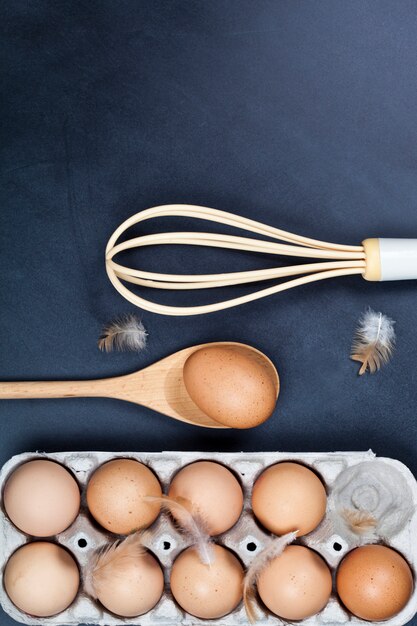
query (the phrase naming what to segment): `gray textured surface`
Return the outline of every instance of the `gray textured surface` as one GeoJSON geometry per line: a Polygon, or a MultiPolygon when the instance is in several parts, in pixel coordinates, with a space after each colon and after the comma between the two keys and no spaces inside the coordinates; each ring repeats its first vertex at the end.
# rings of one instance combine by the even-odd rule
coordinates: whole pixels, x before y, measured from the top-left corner
{"type": "MultiPolygon", "coordinates": [[[[417,237],[416,37],[417,9],[415,2],[379,0],[264,1],[146,1],[2,2],[2,105],[0,245],[0,375],[4,380],[96,377],[132,371],[187,345],[213,340],[235,340],[253,344],[274,359],[282,377],[282,392],[275,416],[256,431],[215,433],[179,424],[141,408],[109,400],[56,400],[1,403],[0,463],[21,451],[88,449],[350,450],[373,448],[377,454],[401,459],[416,473],[416,284],[369,284],[356,277],[312,286],[208,317],[176,319],[146,314],[142,318],[149,332],[149,348],[141,355],[103,355],[95,348],[102,323],[132,308],[113,290],[104,272],[104,244],[117,225],[132,213],[149,206],[179,201],[201,204],[239,213],[301,234],[353,244],[370,235],[417,237]],[[357,366],[347,358],[356,320],[368,304],[397,320],[398,347],[391,364],[374,377],[357,378],[357,366]]],[[[254,256],[157,249],[140,258],[148,268],[164,267],[177,272],[269,266],[272,260],[254,256]]],[[[12,622],[2,614],[1,626],[12,622]]]]}

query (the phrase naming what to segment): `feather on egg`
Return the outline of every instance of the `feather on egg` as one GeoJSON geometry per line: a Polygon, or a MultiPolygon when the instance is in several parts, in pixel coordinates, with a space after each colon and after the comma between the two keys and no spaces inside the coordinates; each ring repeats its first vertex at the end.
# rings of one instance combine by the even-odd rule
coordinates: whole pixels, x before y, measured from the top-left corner
{"type": "Polygon", "coordinates": [[[206,522],[202,516],[191,513],[186,500],[178,497],[174,498],[164,495],[160,497],[150,496],[145,496],[144,500],[148,502],[156,502],[160,504],[161,508],[171,513],[175,512],[180,514],[180,521],[176,522],[186,536],[189,543],[195,547],[203,564],[210,565],[213,563],[214,555],[212,539],[208,531],[206,522]]]}
{"type": "Polygon", "coordinates": [[[118,540],[110,544],[104,546],[93,554],[86,569],[84,587],[87,593],[96,599],[106,585],[111,584],[112,579],[124,571],[126,560],[134,560],[146,553],[145,543],[149,537],[149,531],[143,531],[132,534],[123,540],[118,540]]]}
{"type": "Polygon", "coordinates": [[[261,574],[272,560],[280,556],[286,547],[295,540],[299,531],[295,531],[276,538],[254,558],[245,575],[243,591],[243,599],[246,612],[249,622],[253,624],[258,620],[254,606],[256,584],[261,574]]]}

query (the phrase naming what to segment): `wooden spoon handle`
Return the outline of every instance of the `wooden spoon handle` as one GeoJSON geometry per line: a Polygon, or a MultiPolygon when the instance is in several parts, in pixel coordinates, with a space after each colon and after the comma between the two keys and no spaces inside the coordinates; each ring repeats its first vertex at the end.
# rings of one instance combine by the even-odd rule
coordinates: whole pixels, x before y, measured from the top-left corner
{"type": "Polygon", "coordinates": [[[0,382],[0,399],[62,398],[65,397],[85,397],[90,396],[94,397],[107,395],[105,392],[105,380],[86,380],[84,381],[46,381],[24,382],[0,382]]]}

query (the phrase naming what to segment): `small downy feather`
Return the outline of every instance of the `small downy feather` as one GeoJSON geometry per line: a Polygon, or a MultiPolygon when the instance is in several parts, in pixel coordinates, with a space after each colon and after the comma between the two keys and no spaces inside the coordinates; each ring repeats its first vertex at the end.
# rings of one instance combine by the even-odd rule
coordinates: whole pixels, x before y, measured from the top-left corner
{"type": "Polygon", "coordinates": [[[135,315],[127,315],[113,321],[104,327],[101,336],[98,341],[98,346],[100,350],[110,352],[114,350],[123,351],[140,351],[145,348],[147,340],[147,332],[141,321],[136,318],[135,315]]]}
{"type": "Polygon", "coordinates": [[[339,513],[351,532],[358,535],[366,535],[374,533],[377,525],[377,521],[373,515],[366,511],[345,508],[339,513]]]}
{"type": "Polygon", "coordinates": [[[370,373],[375,373],[381,366],[389,361],[395,345],[395,340],[394,321],[380,312],[376,312],[369,308],[362,316],[359,321],[351,351],[351,359],[363,363],[359,371],[359,375],[363,375],[368,369],[370,373]]]}
{"type": "Polygon", "coordinates": [[[186,536],[191,545],[195,546],[197,550],[202,563],[208,565],[212,565],[214,558],[214,552],[212,546],[212,539],[207,530],[207,525],[202,517],[191,513],[181,498],[172,498],[168,496],[155,497],[146,495],[143,499],[149,502],[157,502],[161,504],[161,508],[172,514],[176,514],[180,519],[177,523],[180,528],[186,536]]]}
{"type": "Polygon", "coordinates": [[[243,592],[243,599],[248,619],[252,624],[257,621],[257,617],[254,605],[256,590],[256,584],[261,574],[272,560],[278,557],[289,544],[293,542],[299,532],[297,531],[286,534],[275,539],[255,557],[247,570],[244,581],[243,592]]]}
{"type": "Polygon", "coordinates": [[[136,559],[145,554],[146,550],[145,543],[149,535],[148,531],[143,531],[132,534],[123,540],[119,540],[105,546],[92,555],[86,568],[84,587],[86,592],[92,597],[96,599],[100,593],[101,589],[110,583],[117,576],[123,573],[127,560],[136,559]]]}

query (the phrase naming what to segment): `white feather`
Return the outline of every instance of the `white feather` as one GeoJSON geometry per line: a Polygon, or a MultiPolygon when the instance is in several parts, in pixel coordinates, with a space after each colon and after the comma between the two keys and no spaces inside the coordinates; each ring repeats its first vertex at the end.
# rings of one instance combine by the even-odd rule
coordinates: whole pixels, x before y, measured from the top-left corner
{"type": "Polygon", "coordinates": [[[127,315],[113,321],[105,326],[98,342],[98,346],[100,350],[108,352],[113,350],[124,351],[140,351],[145,348],[147,340],[147,332],[141,321],[133,315],[127,315]]]}
{"type": "Polygon", "coordinates": [[[363,364],[359,371],[360,376],[368,369],[372,373],[378,370],[381,366],[389,361],[395,345],[395,340],[394,321],[380,312],[376,312],[369,308],[365,312],[360,319],[353,344],[351,358],[363,364]]]}
{"type": "Polygon", "coordinates": [[[361,319],[358,331],[366,342],[370,343],[378,341],[383,347],[389,347],[395,339],[395,332],[393,326],[395,322],[380,312],[376,312],[369,308],[363,315],[361,319]]]}

